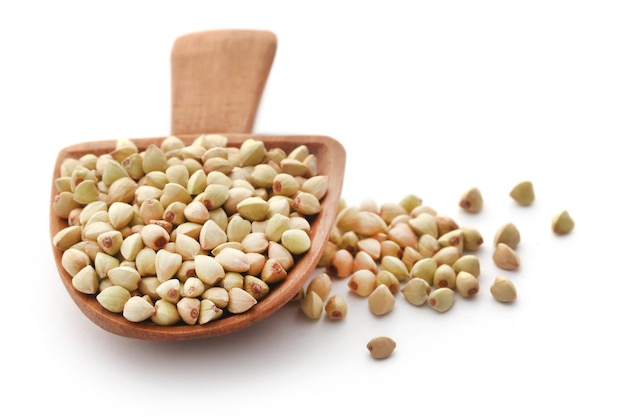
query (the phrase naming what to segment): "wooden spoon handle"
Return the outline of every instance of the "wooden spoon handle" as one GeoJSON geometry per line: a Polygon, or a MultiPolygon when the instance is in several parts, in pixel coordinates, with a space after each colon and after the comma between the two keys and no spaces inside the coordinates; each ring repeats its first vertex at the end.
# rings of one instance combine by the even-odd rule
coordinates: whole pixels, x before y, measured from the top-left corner
{"type": "Polygon", "coordinates": [[[251,133],[262,93],[270,71],[277,47],[277,39],[274,33],[261,30],[245,30],[212,30],[187,34],[176,39],[173,46],[171,56],[172,96],[172,134],[235,133],[251,133]]]}

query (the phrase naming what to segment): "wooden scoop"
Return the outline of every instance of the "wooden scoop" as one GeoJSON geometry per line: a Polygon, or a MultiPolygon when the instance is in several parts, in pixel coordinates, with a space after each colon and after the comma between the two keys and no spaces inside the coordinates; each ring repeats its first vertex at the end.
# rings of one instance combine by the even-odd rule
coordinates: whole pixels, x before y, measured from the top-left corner
{"type": "MultiPolygon", "coordinates": [[[[79,309],[94,323],[109,332],[126,337],[153,340],[180,340],[206,338],[239,331],[269,316],[294,298],[315,269],[322,255],[337,213],[343,181],[346,155],[342,145],[331,137],[300,135],[291,136],[271,135],[259,135],[250,133],[261,96],[275,55],[276,37],[272,32],[252,30],[217,30],[188,34],[177,39],[173,46],[171,57],[172,83],[172,133],[189,145],[201,134],[218,133],[227,137],[229,146],[239,146],[245,139],[252,138],[262,140],[268,148],[280,147],[288,152],[301,145],[306,145],[317,158],[318,173],[329,176],[328,192],[321,202],[321,211],[311,221],[311,248],[303,255],[296,257],[296,263],[284,281],[270,290],[269,294],[246,312],[223,317],[205,324],[160,326],[149,320],[139,323],[130,322],[120,314],[110,312],[101,306],[94,296],[85,294],[75,289],[71,277],[62,265],[62,251],[52,244],[53,253],[62,282],[79,309]]],[[[54,237],[58,231],[68,226],[68,222],[53,211],[53,204],[58,192],[55,185],[63,161],[69,157],[77,158],[89,152],[98,155],[114,151],[117,140],[105,140],[78,144],[64,148],[58,154],[53,175],[50,208],[50,237],[54,237]]],[[[141,151],[151,144],[160,144],[165,137],[132,139],[141,151]]]]}

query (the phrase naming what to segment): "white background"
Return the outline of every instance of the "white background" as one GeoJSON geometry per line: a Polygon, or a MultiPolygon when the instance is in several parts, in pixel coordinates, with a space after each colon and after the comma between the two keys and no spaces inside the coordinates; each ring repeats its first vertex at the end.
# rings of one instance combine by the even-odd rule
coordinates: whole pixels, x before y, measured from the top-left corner
{"type": "Polygon", "coordinates": [[[266,415],[396,413],[423,415],[624,415],[623,390],[626,367],[624,333],[624,173],[623,142],[626,132],[626,5],[618,1],[465,1],[365,2],[183,1],[170,2],[4,2],[0,8],[0,115],[4,150],[2,154],[3,292],[2,407],[13,415],[31,415],[36,409],[73,415],[266,415]],[[167,343],[122,338],[100,329],[80,313],[61,284],[52,255],[48,231],[49,187],[56,154],[65,146],[90,140],[163,136],[170,132],[169,54],[174,38],[189,32],[224,28],[268,29],[278,35],[278,49],[254,127],[254,133],[330,135],[344,144],[348,154],[343,194],[348,204],[357,205],[365,198],[394,202],[411,193],[460,224],[476,226],[483,233],[481,291],[473,301],[460,300],[445,314],[411,306],[399,295],[393,312],[379,319],[368,313],[366,301],[347,294],[345,280],[334,282],[334,292],[347,295],[349,314],[343,322],[309,321],[292,305],[247,330],[214,339],[167,343]],[[514,272],[499,271],[491,260],[493,232],[509,220],[521,230],[521,268],[514,272]],[[507,276],[517,284],[519,299],[511,306],[494,302],[487,288],[498,273],[507,276]],[[399,345],[390,359],[375,362],[365,348],[368,339],[380,335],[392,336],[399,345]],[[457,204],[460,194],[472,185],[481,188],[485,201],[484,211],[475,215],[463,214],[457,204]],[[507,194],[521,179],[534,181],[537,199],[531,207],[518,207],[507,194]],[[577,223],[572,235],[555,237],[549,228],[553,213],[566,208],[577,223]]]}

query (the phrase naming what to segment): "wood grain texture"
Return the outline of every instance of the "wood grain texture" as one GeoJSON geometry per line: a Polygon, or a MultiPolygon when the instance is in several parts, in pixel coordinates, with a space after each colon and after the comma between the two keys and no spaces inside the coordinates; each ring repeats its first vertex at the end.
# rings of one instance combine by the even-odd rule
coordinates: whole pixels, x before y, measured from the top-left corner
{"type": "MultiPolygon", "coordinates": [[[[76,290],[72,284],[72,278],[64,269],[61,262],[62,252],[52,244],[52,249],[61,280],[69,294],[79,308],[89,319],[102,328],[112,333],[126,337],[151,340],[181,340],[213,337],[239,331],[267,317],[292,300],[316,268],[335,221],[341,196],[346,156],[343,146],[335,139],[325,136],[278,136],[247,134],[225,134],[229,140],[229,145],[238,146],[247,138],[255,138],[263,141],[268,148],[279,147],[289,151],[300,145],[307,145],[310,151],[317,156],[318,172],[329,177],[328,192],[321,202],[321,211],[311,220],[311,249],[304,254],[295,257],[296,261],[285,280],[271,290],[268,295],[245,313],[234,315],[201,325],[190,325],[160,326],[148,321],[140,323],[131,323],[120,314],[112,313],[103,308],[93,296],[84,294],[76,290]]],[[[54,199],[57,194],[53,181],[58,178],[61,164],[66,157],[79,157],[87,153],[103,154],[112,151],[115,146],[116,140],[107,140],[82,143],[65,148],[59,152],[54,169],[50,201],[50,238],[67,225],[67,221],[57,216],[52,209],[54,199]]],[[[164,137],[156,138],[133,139],[141,151],[151,144],[160,144],[164,137]]],[[[199,135],[176,135],[188,145],[199,135]]]]}
{"type": "Polygon", "coordinates": [[[276,36],[272,32],[257,30],[216,30],[188,34],[180,37],[173,44],[171,57],[172,95],[172,134],[182,134],[208,132],[241,133],[251,132],[258,107],[273,61],[277,46],[276,36]]]}
{"type": "MultiPolygon", "coordinates": [[[[264,141],[267,148],[279,147],[288,152],[300,145],[306,145],[317,157],[318,173],[329,176],[328,193],[321,202],[321,211],[311,221],[311,249],[296,259],[296,263],[284,280],[250,310],[244,313],[230,316],[202,325],[157,326],[150,321],[132,324],[120,314],[111,313],[102,307],[94,297],[77,291],[72,284],[72,278],[61,265],[62,251],[52,245],[53,253],[62,282],[79,309],[92,321],[105,330],[126,337],[154,340],[179,340],[205,338],[239,331],[269,316],[291,300],[299,291],[317,266],[334,223],[340,200],[346,156],[343,146],[335,139],[325,136],[276,136],[250,134],[258,105],[276,51],[276,37],[272,32],[253,30],[213,30],[183,35],[174,42],[171,55],[172,75],[172,133],[189,145],[201,134],[216,133],[226,135],[230,146],[240,146],[245,139],[254,138],[264,141]]],[[[87,153],[99,155],[113,151],[116,145],[115,139],[80,143],[59,151],[53,173],[50,202],[50,238],[67,225],[67,221],[57,216],[52,209],[57,192],[54,181],[59,177],[61,165],[66,157],[79,157],[87,153]]],[[[151,144],[160,144],[165,137],[132,139],[141,151],[151,144]]]]}

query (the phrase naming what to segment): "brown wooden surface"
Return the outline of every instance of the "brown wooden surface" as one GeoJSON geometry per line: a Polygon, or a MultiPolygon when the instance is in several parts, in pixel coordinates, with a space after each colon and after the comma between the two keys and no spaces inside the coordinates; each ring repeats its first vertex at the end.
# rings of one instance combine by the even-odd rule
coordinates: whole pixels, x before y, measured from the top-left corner
{"type": "Polygon", "coordinates": [[[256,30],[216,30],[193,33],[179,37],[173,45],[171,57],[172,95],[172,134],[182,134],[204,132],[213,132],[236,133],[251,132],[261,96],[273,62],[277,45],[277,38],[272,32],[256,30]]]}
{"type": "MultiPolygon", "coordinates": [[[[312,153],[318,155],[318,172],[329,176],[328,192],[321,204],[322,209],[312,222],[310,250],[298,259],[285,280],[249,311],[202,325],[188,325],[184,324],[166,327],[156,325],[150,322],[132,323],[126,320],[122,315],[109,312],[98,303],[94,296],[81,293],[72,286],[71,277],[63,268],[61,264],[62,251],[52,246],[53,253],[62,282],[75,303],[88,318],[107,331],[123,336],[142,339],[161,340],[176,340],[204,338],[226,334],[241,330],[267,317],[282,307],[294,297],[314,271],[321,256],[335,220],[341,195],[346,156],[343,146],[333,138],[322,136],[276,136],[245,134],[226,134],[230,145],[237,146],[247,138],[253,137],[264,141],[267,147],[280,147],[288,151],[302,144],[307,145],[312,153]]],[[[82,143],[65,148],[58,154],[54,170],[50,204],[50,239],[62,228],[67,226],[67,222],[54,214],[52,204],[56,191],[54,181],[58,176],[60,166],[66,156],[78,157],[86,153],[100,154],[109,152],[114,149],[115,140],[82,143]]],[[[145,149],[151,143],[160,143],[164,138],[148,138],[146,139],[134,139],[141,149],[145,149]]],[[[191,143],[198,135],[176,135],[187,143],[191,143]]]]}
{"type": "MultiPolygon", "coordinates": [[[[211,31],[193,34],[179,38],[173,48],[172,59],[173,85],[172,133],[189,144],[202,133],[221,133],[228,137],[230,146],[238,146],[246,139],[251,137],[263,140],[268,148],[280,147],[288,151],[304,143],[318,158],[318,172],[329,176],[329,191],[321,203],[321,211],[312,222],[310,250],[298,259],[285,280],[249,311],[201,325],[158,326],[149,321],[141,323],[130,323],[120,314],[111,313],[100,306],[95,297],[81,293],[72,286],[71,277],[61,265],[62,251],[51,245],[61,280],[69,294],[81,311],[94,323],[109,332],[127,337],[151,340],[180,340],[205,338],[239,331],[271,315],[292,299],[314,271],[320,258],[334,222],[341,195],[346,156],[343,146],[335,139],[325,136],[278,136],[250,134],[258,103],[274,54],[276,42],[273,34],[262,31],[211,31]],[[212,76],[219,73],[220,81],[212,76]]],[[[54,181],[59,175],[60,165],[66,157],[78,157],[86,153],[102,154],[110,152],[115,148],[116,140],[82,142],[59,151],[53,173],[50,201],[50,239],[62,228],[67,226],[67,222],[53,214],[52,205],[56,192],[54,181]]],[[[141,150],[152,143],[159,144],[165,137],[133,139],[141,150]]]]}

